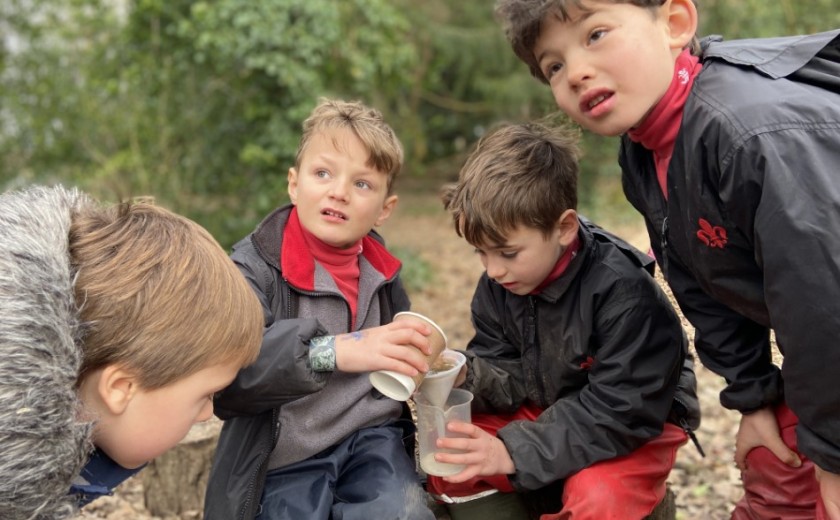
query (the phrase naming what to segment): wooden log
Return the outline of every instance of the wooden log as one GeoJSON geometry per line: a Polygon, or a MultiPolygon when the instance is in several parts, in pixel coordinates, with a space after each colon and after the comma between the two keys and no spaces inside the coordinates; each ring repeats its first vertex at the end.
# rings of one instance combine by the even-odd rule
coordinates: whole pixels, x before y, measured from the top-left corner
{"type": "Polygon", "coordinates": [[[195,425],[184,439],[175,447],[150,463],[142,472],[145,508],[153,515],[163,517],[177,516],[181,518],[200,518],[203,511],[204,498],[213,458],[222,422],[214,418],[209,421],[195,425]]]}
{"type": "Polygon", "coordinates": [[[669,485],[666,490],[666,494],[663,500],[645,520],[676,520],[676,512],[675,493],[671,490],[669,485]]]}

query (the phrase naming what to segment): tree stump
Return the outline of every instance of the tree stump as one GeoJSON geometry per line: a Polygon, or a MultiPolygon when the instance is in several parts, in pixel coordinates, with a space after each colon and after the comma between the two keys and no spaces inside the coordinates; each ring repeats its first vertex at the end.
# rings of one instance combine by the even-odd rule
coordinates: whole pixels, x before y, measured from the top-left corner
{"type": "Polygon", "coordinates": [[[662,501],[645,520],[676,520],[676,510],[675,495],[668,485],[666,489],[666,494],[662,501]]]}
{"type": "Polygon", "coordinates": [[[183,518],[199,518],[202,513],[206,487],[208,482],[213,457],[222,423],[218,419],[214,418],[204,423],[196,424],[178,445],[153,461],[142,471],[145,508],[153,515],[163,517],[179,516],[183,518]]]}

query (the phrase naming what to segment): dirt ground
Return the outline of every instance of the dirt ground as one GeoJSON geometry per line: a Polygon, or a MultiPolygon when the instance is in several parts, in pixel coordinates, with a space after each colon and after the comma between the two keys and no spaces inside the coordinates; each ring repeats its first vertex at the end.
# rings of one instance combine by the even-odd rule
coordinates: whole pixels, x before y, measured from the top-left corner
{"type": "MultiPolygon", "coordinates": [[[[411,293],[413,310],[427,315],[437,321],[448,335],[451,345],[458,348],[466,344],[472,334],[469,318],[469,303],[475,283],[482,269],[473,249],[455,234],[435,195],[426,193],[407,194],[401,187],[401,202],[396,212],[381,230],[390,247],[416,254],[432,269],[432,284],[411,293]]],[[[741,494],[739,475],[733,463],[734,438],[737,427],[738,415],[719,406],[718,395],[723,381],[698,364],[696,368],[703,416],[697,436],[707,455],[703,459],[690,443],[681,449],[669,483],[675,493],[679,520],[716,520],[729,518],[729,512],[741,494]]],[[[181,520],[199,518],[199,512],[164,518],[150,515],[143,507],[142,482],[139,475],[123,484],[114,496],[101,499],[87,507],[81,518],[90,519],[135,520],[181,520]]],[[[647,248],[647,238],[642,227],[624,224],[619,228],[602,221],[601,224],[641,248],[647,248]]],[[[690,335],[692,329],[686,323],[690,335]]]]}

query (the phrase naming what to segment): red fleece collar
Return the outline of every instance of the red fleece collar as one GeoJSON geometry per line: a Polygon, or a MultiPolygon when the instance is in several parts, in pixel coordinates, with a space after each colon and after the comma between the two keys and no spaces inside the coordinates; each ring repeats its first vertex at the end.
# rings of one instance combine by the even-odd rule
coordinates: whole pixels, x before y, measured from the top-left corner
{"type": "MultiPolygon", "coordinates": [[[[295,287],[305,290],[315,290],[315,260],[308,246],[301,226],[296,208],[292,208],[284,230],[280,256],[280,263],[284,278],[295,287]]],[[[362,256],[378,271],[388,280],[396,275],[401,266],[401,262],[387,251],[381,243],[370,235],[366,235],[361,241],[362,256]]]]}

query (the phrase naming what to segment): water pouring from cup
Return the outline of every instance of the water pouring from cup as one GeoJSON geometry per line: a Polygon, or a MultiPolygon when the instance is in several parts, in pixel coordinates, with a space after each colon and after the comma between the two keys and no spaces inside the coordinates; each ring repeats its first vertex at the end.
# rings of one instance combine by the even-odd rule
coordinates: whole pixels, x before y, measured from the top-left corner
{"type": "Polygon", "coordinates": [[[456,350],[447,349],[443,351],[427,373],[420,386],[419,391],[432,405],[440,407],[444,406],[457,378],[458,375],[465,363],[466,359],[464,354],[456,350]]]}

